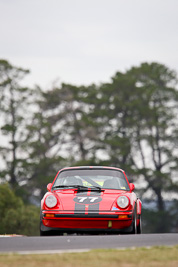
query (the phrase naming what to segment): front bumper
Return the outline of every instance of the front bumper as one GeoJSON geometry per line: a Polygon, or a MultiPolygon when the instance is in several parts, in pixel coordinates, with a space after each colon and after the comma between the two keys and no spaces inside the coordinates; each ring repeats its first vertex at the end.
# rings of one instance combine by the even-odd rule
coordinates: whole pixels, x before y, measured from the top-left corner
{"type": "Polygon", "coordinates": [[[56,230],[60,232],[64,232],[68,233],[73,232],[77,233],[78,232],[128,232],[132,231],[132,225],[133,211],[121,212],[115,212],[107,211],[96,213],[95,212],[84,214],[86,213],[79,212],[75,213],[67,212],[55,211],[57,212],[42,211],[41,222],[41,231],[47,231],[56,230]],[[54,217],[47,217],[52,216],[54,217]]]}

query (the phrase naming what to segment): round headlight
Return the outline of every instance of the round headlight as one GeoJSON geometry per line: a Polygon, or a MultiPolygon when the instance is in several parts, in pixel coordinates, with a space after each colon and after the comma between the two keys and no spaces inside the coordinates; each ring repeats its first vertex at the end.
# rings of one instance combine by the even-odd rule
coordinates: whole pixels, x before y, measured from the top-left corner
{"type": "Polygon", "coordinates": [[[52,207],[56,206],[57,202],[57,200],[55,196],[54,195],[50,195],[46,197],[45,202],[46,206],[50,208],[54,208],[52,207]]]}
{"type": "Polygon", "coordinates": [[[117,199],[117,203],[120,208],[126,208],[129,204],[129,199],[125,196],[121,196],[117,199]]]}

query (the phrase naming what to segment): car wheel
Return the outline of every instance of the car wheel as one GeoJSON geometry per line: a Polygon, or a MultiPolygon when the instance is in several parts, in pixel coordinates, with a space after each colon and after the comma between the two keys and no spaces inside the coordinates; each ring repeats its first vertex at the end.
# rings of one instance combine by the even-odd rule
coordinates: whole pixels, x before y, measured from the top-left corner
{"type": "Polygon", "coordinates": [[[40,236],[48,236],[49,235],[48,231],[42,231],[41,229],[42,221],[40,219],[40,236]]]}
{"type": "Polygon", "coordinates": [[[141,218],[140,216],[140,221],[138,226],[137,227],[137,233],[140,234],[142,233],[142,223],[141,218]]]}
{"type": "Polygon", "coordinates": [[[132,231],[131,234],[137,234],[137,218],[136,209],[135,209],[133,217],[132,227],[132,231]]]}
{"type": "Polygon", "coordinates": [[[40,230],[40,236],[49,236],[49,235],[48,231],[44,231],[40,230]]]}

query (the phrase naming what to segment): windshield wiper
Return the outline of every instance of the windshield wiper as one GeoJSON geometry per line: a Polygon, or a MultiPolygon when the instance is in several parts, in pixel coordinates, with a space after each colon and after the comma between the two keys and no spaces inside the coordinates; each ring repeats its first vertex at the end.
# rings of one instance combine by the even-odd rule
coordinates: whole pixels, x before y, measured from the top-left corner
{"type": "Polygon", "coordinates": [[[89,188],[94,191],[94,190],[101,191],[102,189],[102,188],[98,186],[95,186],[91,185],[93,186],[89,188]]]}
{"type": "Polygon", "coordinates": [[[88,191],[90,189],[92,191],[101,191],[102,189],[101,187],[97,186],[93,186],[93,185],[90,187],[85,186],[81,185],[60,185],[56,186],[53,186],[52,189],[68,188],[76,188],[83,191],[88,191]]]}
{"type": "Polygon", "coordinates": [[[72,187],[83,190],[87,190],[87,192],[89,188],[85,186],[81,185],[75,185],[72,187]]]}
{"type": "Polygon", "coordinates": [[[59,185],[57,186],[53,186],[52,189],[57,189],[60,188],[58,189],[63,188],[71,188],[84,189],[88,190],[88,187],[80,185],[59,185]]]}
{"type": "Polygon", "coordinates": [[[85,190],[89,191],[87,190],[96,191],[101,191],[101,187],[97,186],[92,186],[94,185],[87,187],[88,186],[78,185],[74,186],[76,185],[72,186],[80,190],[85,190]]]}

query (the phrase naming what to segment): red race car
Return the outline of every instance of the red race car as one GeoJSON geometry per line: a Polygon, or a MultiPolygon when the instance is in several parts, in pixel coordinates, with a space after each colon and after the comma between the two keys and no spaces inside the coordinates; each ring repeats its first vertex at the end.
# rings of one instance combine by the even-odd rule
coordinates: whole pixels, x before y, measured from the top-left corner
{"type": "Polygon", "coordinates": [[[64,168],[58,172],[53,182],[47,185],[48,192],[46,193],[41,201],[40,228],[40,236],[55,234],[58,235],[65,233],[120,233],[141,234],[141,210],[142,204],[133,191],[135,187],[131,182],[130,184],[124,171],[118,168],[111,167],[91,166],[87,166],[85,167],[78,167],[64,168]]]}

